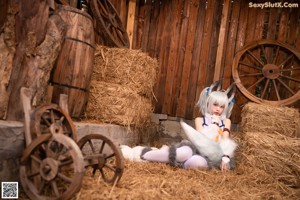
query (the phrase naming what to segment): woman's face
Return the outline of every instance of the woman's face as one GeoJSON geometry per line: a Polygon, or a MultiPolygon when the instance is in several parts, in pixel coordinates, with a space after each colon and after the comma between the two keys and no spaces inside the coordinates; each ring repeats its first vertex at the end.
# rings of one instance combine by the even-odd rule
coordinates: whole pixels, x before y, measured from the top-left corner
{"type": "Polygon", "coordinates": [[[211,113],[214,115],[220,116],[223,112],[225,108],[225,107],[223,104],[222,106],[217,103],[213,103],[212,107],[211,108],[211,113]]]}

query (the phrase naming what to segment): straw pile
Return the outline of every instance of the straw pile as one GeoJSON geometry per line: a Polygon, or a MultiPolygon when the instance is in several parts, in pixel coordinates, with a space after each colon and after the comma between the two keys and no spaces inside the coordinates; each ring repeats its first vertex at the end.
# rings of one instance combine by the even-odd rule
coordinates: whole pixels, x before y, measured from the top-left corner
{"type": "MultiPolygon", "coordinates": [[[[205,200],[209,199],[214,200],[219,200],[223,199],[230,200],[250,200],[248,199],[257,200],[267,199],[284,200],[298,200],[300,194],[299,190],[288,187],[280,182],[278,182],[266,172],[244,165],[231,172],[225,173],[218,170],[207,171],[195,170],[189,170],[174,168],[168,165],[160,163],[137,163],[126,161],[124,173],[119,183],[115,185],[105,183],[102,178],[97,175],[93,177],[90,169],[88,169],[82,183],[82,187],[79,193],[72,200],[112,200],[116,199],[121,200],[133,200],[137,199],[150,200],[154,199],[165,200],[194,199],[205,200]]],[[[23,199],[30,199],[23,195],[23,199]]]]}
{"type": "Polygon", "coordinates": [[[149,98],[153,96],[152,90],[156,80],[157,66],[157,60],[152,58],[145,53],[139,50],[131,50],[123,48],[111,48],[103,46],[97,46],[95,57],[94,67],[93,72],[92,78],[93,80],[116,84],[125,85],[133,90],[140,95],[145,96],[149,98]]]}
{"type": "Polygon", "coordinates": [[[87,109],[87,114],[90,119],[107,123],[114,123],[124,125],[146,125],[150,123],[151,116],[150,115],[153,111],[152,105],[150,100],[142,96],[137,94],[133,89],[124,85],[110,83],[99,81],[92,81],[90,90],[89,103],[87,109]]]}
{"type": "Polygon", "coordinates": [[[153,112],[153,102],[154,96],[152,90],[156,80],[157,61],[139,50],[134,50],[115,48],[110,48],[102,46],[98,46],[95,55],[95,62],[92,77],[89,99],[85,115],[87,120],[117,124],[125,126],[146,127],[150,125],[151,119],[151,115],[153,112]]]}
{"type": "Polygon", "coordinates": [[[270,174],[277,181],[281,182],[290,187],[300,189],[300,138],[295,138],[289,137],[282,134],[267,133],[259,132],[246,132],[244,138],[246,145],[244,151],[245,160],[242,161],[253,167],[264,171],[270,174]]]}
{"type": "Polygon", "coordinates": [[[298,110],[293,108],[285,107],[279,107],[261,104],[252,103],[248,103],[243,109],[241,114],[242,120],[240,125],[242,132],[251,132],[278,133],[294,137],[299,136],[300,126],[299,128],[300,120],[300,115],[298,110]]]}

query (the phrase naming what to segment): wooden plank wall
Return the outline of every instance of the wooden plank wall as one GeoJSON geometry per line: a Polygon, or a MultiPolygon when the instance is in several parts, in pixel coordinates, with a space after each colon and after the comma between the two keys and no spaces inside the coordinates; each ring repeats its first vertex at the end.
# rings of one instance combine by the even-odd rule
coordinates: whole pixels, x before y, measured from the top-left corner
{"type": "MultiPolygon", "coordinates": [[[[202,89],[209,85],[213,82],[215,69],[219,70],[220,78],[224,78],[223,87],[226,88],[233,82],[231,71],[232,63],[235,53],[246,44],[254,40],[265,39],[273,39],[285,42],[300,50],[300,8],[249,8],[249,2],[257,3],[266,1],[246,0],[235,0],[229,2],[228,11],[228,21],[222,24],[222,28],[220,32],[223,5],[229,0],[136,0],[136,6],[134,39],[132,45],[133,49],[141,49],[152,57],[157,58],[159,63],[158,81],[154,89],[157,100],[155,107],[155,112],[188,119],[192,119],[200,114],[194,106],[202,89]],[[219,46],[225,46],[221,58],[216,58],[219,46]],[[218,45],[219,36],[224,36],[219,34],[225,34],[224,44],[218,45]],[[222,66],[215,67],[216,59],[222,66]]],[[[236,97],[236,103],[232,118],[234,122],[238,123],[240,119],[240,112],[243,106],[248,101],[239,91],[236,97]]],[[[126,28],[126,12],[129,0],[110,0],[116,7],[126,28]]],[[[298,3],[292,0],[288,3],[298,3]]],[[[300,107],[299,102],[294,105],[300,107]]]]}

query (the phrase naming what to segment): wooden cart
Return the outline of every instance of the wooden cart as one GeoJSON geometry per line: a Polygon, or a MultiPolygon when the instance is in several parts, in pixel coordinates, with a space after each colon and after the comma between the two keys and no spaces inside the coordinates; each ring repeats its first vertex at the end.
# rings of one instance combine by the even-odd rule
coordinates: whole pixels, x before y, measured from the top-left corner
{"type": "Polygon", "coordinates": [[[21,88],[21,100],[23,104],[25,118],[24,122],[25,132],[26,148],[22,156],[20,166],[20,179],[24,190],[31,199],[69,199],[80,190],[86,167],[92,167],[94,176],[98,170],[106,182],[115,183],[119,181],[122,175],[124,167],[122,154],[118,147],[108,138],[99,134],[94,134],[86,135],[77,142],[77,136],[75,127],[67,111],[64,110],[67,106],[65,98],[61,98],[60,102],[60,106],[56,104],[49,104],[40,106],[34,109],[31,108],[32,92],[29,88],[21,88]]]}

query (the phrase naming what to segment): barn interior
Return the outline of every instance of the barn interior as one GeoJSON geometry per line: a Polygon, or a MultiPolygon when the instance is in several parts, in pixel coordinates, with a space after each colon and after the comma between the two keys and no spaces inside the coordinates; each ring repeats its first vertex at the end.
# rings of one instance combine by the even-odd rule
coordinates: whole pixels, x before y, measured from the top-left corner
{"type": "Polygon", "coordinates": [[[19,199],[220,199],[299,199],[300,195],[300,10],[297,0],[282,1],[240,0],[43,0],[1,0],[0,6],[0,182],[18,182],[19,199]],[[236,165],[235,169],[225,173],[217,169],[183,169],[165,164],[125,158],[119,145],[134,147],[160,147],[178,142],[187,138],[180,125],[181,119],[193,127],[195,118],[202,115],[195,105],[202,90],[220,79],[224,90],[235,82],[236,91],[231,119],[231,136],[238,144],[235,159],[236,165]],[[94,153],[95,148],[100,153],[94,153]]]}

